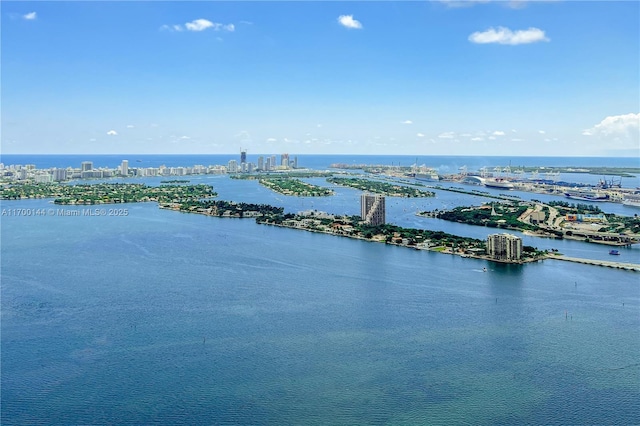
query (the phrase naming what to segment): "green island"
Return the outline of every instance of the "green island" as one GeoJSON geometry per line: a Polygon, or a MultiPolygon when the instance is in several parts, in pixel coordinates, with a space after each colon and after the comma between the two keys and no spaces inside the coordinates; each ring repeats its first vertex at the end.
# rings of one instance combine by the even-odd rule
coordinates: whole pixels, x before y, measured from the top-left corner
{"type": "Polygon", "coordinates": [[[476,206],[459,206],[449,210],[422,211],[416,215],[435,218],[472,225],[515,230],[522,231],[530,235],[549,237],[560,239],[566,238],[580,240],[586,242],[613,245],[628,245],[640,242],[640,220],[637,216],[629,217],[602,213],[599,207],[586,204],[571,204],[561,201],[557,201],[544,204],[536,200],[528,201],[513,201],[504,202],[492,202],[476,206]]]}
{"type": "Polygon", "coordinates": [[[289,196],[317,197],[324,196],[331,196],[335,192],[328,188],[310,184],[294,178],[271,178],[267,179],[260,179],[258,183],[278,193],[289,196]]]}
{"type": "Polygon", "coordinates": [[[160,203],[160,208],[167,209],[189,213],[196,213],[210,216],[223,217],[245,218],[261,216],[282,215],[284,210],[282,207],[275,207],[265,204],[239,203],[221,200],[190,200],[181,202],[160,203]]]}
{"type": "Polygon", "coordinates": [[[209,185],[163,185],[156,187],[149,186],[142,184],[120,183],[101,183],[97,184],[78,184],[74,185],[54,184],[35,184],[13,185],[0,188],[0,200],[11,200],[37,198],[55,198],[54,203],[64,205],[86,205],[143,202],[153,201],[160,202],[174,202],[213,197],[217,195],[209,185]]]}
{"type": "MultiPolygon", "coordinates": [[[[255,221],[260,224],[265,224],[328,234],[394,245],[421,250],[426,250],[496,261],[486,255],[486,243],[482,240],[454,235],[439,231],[433,231],[422,229],[406,228],[391,224],[377,225],[376,226],[365,224],[359,216],[339,216],[320,212],[316,214],[283,214],[258,216],[255,221]]],[[[526,245],[523,249],[523,258],[519,261],[513,261],[508,263],[524,263],[543,259],[548,253],[526,245]]]]}
{"type": "Polygon", "coordinates": [[[162,184],[171,184],[184,183],[188,183],[191,181],[189,180],[185,180],[176,179],[172,180],[163,180],[159,182],[162,184]]]}
{"type": "Polygon", "coordinates": [[[329,177],[327,181],[337,185],[350,187],[364,191],[382,194],[386,196],[397,197],[431,197],[435,196],[435,193],[428,191],[424,191],[404,185],[395,185],[383,182],[375,181],[367,179],[357,178],[329,177]]]}

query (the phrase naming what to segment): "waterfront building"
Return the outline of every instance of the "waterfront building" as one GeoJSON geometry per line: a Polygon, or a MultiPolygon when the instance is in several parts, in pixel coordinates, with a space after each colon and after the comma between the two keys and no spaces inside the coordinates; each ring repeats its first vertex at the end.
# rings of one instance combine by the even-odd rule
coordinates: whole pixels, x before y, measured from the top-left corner
{"type": "Polygon", "coordinates": [[[238,168],[237,161],[235,160],[230,160],[228,163],[228,172],[231,173],[236,173],[238,172],[238,168]]]}
{"type": "Polygon", "coordinates": [[[122,160],[121,166],[120,169],[122,175],[124,176],[128,176],[128,160],[122,160]]]}
{"type": "Polygon", "coordinates": [[[93,168],[93,162],[89,161],[85,161],[81,163],[81,172],[91,171],[93,168]]]}
{"type": "Polygon", "coordinates": [[[361,196],[361,215],[362,219],[366,224],[375,225],[380,225],[385,224],[385,196],[378,194],[375,195],[363,193],[361,196]]]}
{"type": "Polygon", "coordinates": [[[283,153],[281,156],[281,166],[283,166],[286,168],[290,167],[289,166],[289,154],[287,153],[283,153]]]}
{"type": "Polygon", "coordinates": [[[67,170],[65,169],[54,169],[53,174],[53,180],[58,182],[61,181],[65,181],[67,178],[67,170]]]}
{"type": "Polygon", "coordinates": [[[258,158],[258,162],[257,169],[261,171],[264,170],[264,158],[263,156],[259,156],[258,158]]]}
{"type": "Polygon", "coordinates": [[[246,163],[246,150],[242,150],[241,148],[240,157],[240,163],[242,164],[246,163]]]}
{"type": "Polygon", "coordinates": [[[295,156],[293,162],[293,168],[298,168],[298,158],[299,157],[295,156]]]}
{"type": "Polygon", "coordinates": [[[277,166],[276,156],[274,155],[272,155],[271,158],[271,166],[270,170],[274,170],[277,166]]]}
{"type": "Polygon", "coordinates": [[[52,183],[53,181],[53,177],[51,174],[47,173],[40,173],[35,175],[35,182],[38,183],[52,183]]]}
{"type": "Polygon", "coordinates": [[[504,233],[502,234],[492,234],[487,237],[487,254],[494,259],[508,261],[517,261],[521,259],[522,253],[522,239],[514,235],[504,233]]]}

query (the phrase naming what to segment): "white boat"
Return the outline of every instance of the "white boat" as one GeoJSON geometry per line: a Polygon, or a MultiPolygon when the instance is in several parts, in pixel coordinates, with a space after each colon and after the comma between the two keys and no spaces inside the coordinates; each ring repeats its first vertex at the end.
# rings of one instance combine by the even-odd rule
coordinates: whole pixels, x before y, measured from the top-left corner
{"type": "Polygon", "coordinates": [[[568,190],[564,192],[565,197],[572,199],[587,201],[597,201],[595,202],[608,201],[609,199],[609,195],[596,191],[585,189],[574,189],[572,190],[568,190]]]}
{"type": "Polygon", "coordinates": [[[502,178],[487,178],[484,182],[484,186],[491,188],[505,189],[510,190],[514,188],[514,185],[510,182],[502,178]]]}
{"type": "Polygon", "coordinates": [[[636,207],[640,208],[640,194],[629,194],[624,197],[622,204],[627,206],[636,207]]]}
{"type": "Polygon", "coordinates": [[[439,181],[439,175],[434,171],[435,172],[421,173],[416,173],[415,175],[415,179],[419,180],[428,181],[439,181]]]}

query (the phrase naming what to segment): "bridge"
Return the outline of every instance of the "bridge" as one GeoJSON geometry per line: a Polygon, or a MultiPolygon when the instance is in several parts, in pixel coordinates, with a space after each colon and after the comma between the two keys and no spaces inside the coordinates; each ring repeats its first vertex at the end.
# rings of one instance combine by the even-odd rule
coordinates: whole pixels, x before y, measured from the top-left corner
{"type": "Polygon", "coordinates": [[[563,256],[555,256],[551,255],[546,258],[551,259],[586,264],[591,265],[604,266],[612,268],[622,269],[631,271],[640,272],[640,264],[617,262],[613,261],[609,261],[590,259],[578,258],[563,256]]]}

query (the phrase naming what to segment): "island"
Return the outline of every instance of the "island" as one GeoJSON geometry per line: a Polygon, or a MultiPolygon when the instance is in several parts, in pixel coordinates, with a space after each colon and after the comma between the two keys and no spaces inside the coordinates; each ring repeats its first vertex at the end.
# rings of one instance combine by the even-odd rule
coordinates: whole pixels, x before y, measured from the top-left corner
{"type": "Polygon", "coordinates": [[[435,218],[478,226],[507,229],[521,231],[529,235],[557,238],[568,238],[593,243],[622,246],[634,244],[640,242],[640,220],[637,216],[629,217],[603,213],[599,207],[586,204],[571,204],[561,201],[553,201],[545,204],[536,200],[528,201],[514,201],[491,202],[476,206],[459,206],[449,210],[424,211],[417,214],[418,216],[435,218]]]}
{"type": "Polygon", "coordinates": [[[394,185],[389,183],[360,178],[332,177],[327,179],[327,181],[336,185],[349,187],[369,192],[382,194],[386,196],[397,197],[431,197],[436,196],[434,192],[421,190],[407,186],[401,185],[394,185]]]}
{"type": "Polygon", "coordinates": [[[328,188],[310,184],[311,183],[304,182],[299,179],[289,178],[264,178],[259,180],[260,184],[278,193],[289,196],[317,197],[322,196],[330,196],[334,194],[334,191],[328,188]]]}
{"type": "Polygon", "coordinates": [[[95,184],[78,184],[74,185],[58,184],[16,184],[0,188],[0,200],[11,200],[35,198],[54,198],[54,203],[64,205],[86,205],[143,202],[155,201],[160,202],[179,202],[190,200],[214,197],[217,195],[211,186],[202,184],[198,185],[174,185],[148,186],[143,184],[121,183],[99,183],[95,184]]]}

